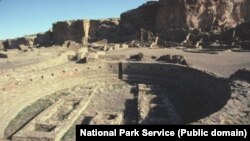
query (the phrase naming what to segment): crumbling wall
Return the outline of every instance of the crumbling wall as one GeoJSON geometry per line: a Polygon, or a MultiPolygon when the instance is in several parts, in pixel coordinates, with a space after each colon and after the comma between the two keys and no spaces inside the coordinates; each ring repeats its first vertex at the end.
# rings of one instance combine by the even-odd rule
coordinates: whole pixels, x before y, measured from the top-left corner
{"type": "Polygon", "coordinates": [[[144,83],[160,85],[167,89],[169,93],[171,100],[180,114],[185,123],[189,123],[195,121],[199,119],[207,116],[217,111],[223,107],[227,102],[231,95],[230,87],[228,81],[222,78],[217,77],[214,75],[193,68],[185,67],[177,65],[169,64],[145,63],[122,63],[122,69],[121,67],[122,77],[120,77],[124,80],[134,81],[140,83],[144,83]]]}

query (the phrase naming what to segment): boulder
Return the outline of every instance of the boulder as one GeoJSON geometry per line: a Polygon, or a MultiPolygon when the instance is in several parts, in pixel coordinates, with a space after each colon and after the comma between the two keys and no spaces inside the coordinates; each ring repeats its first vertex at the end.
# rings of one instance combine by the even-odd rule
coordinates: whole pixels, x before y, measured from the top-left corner
{"type": "Polygon", "coordinates": [[[229,77],[232,79],[237,79],[246,81],[250,83],[250,70],[248,69],[241,69],[237,71],[229,77]]]}
{"type": "Polygon", "coordinates": [[[87,47],[83,47],[79,49],[77,53],[77,62],[84,62],[84,61],[86,58],[88,52],[88,48],[87,47]]]}
{"type": "Polygon", "coordinates": [[[167,63],[171,63],[184,65],[188,65],[187,61],[184,56],[180,55],[165,55],[161,56],[157,59],[155,60],[158,61],[167,63]]]}
{"type": "Polygon", "coordinates": [[[127,44],[120,44],[120,48],[123,49],[128,49],[129,47],[129,45],[127,44]]]}
{"type": "Polygon", "coordinates": [[[119,32],[121,37],[121,41],[128,41],[137,40],[141,40],[141,38],[147,38],[145,35],[144,37],[141,35],[145,34],[143,35],[147,34],[147,31],[153,31],[155,20],[156,15],[157,17],[157,12],[159,8],[159,3],[157,2],[149,2],[135,9],[131,10],[130,10],[121,14],[121,20],[119,26],[119,32]]]}
{"type": "Polygon", "coordinates": [[[94,63],[99,61],[99,58],[97,53],[87,53],[86,56],[86,63],[94,63]]]}
{"type": "Polygon", "coordinates": [[[144,60],[145,57],[143,53],[139,53],[135,55],[131,55],[130,58],[132,60],[136,61],[140,61],[144,60]]]}
{"type": "Polygon", "coordinates": [[[74,48],[77,47],[75,48],[80,47],[80,44],[74,41],[67,40],[66,42],[65,40],[63,46],[70,48],[74,48]]]}
{"type": "Polygon", "coordinates": [[[25,52],[29,51],[29,47],[26,46],[22,44],[21,43],[18,47],[18,49],[24,52],[25,52]]]}
{"type": "Polygon", "coordinates": [[[8,55],[3,53],[0,53],[0,58],[8,58],[8,55]]]}

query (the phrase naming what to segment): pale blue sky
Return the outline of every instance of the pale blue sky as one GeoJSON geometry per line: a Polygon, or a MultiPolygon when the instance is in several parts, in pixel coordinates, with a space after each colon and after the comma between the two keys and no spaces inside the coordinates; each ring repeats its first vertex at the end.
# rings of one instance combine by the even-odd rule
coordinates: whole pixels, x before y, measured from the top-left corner
{"type": "Polygon", "coordinates": [[[58,21],[76,19],[93,19],[104,18],[119,17],[121,13],[133,8],[135,8],[146,2],[148,0],[0,0],[0,40],[11,38],[20,37],[25,35],[37,33],[46,31],[52,27],[52,23],[58,21]]]}

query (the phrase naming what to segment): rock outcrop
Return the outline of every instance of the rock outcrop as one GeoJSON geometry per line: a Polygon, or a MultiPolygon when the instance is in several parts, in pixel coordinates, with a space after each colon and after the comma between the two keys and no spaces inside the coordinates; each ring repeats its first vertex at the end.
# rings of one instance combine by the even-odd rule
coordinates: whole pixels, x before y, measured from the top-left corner
{"type": "Polygon", "coordinates": [[[0,53],[0,58],[8,58],[8,55],[3,53],[0,53]]]}
{"type": "Polygon", "coordinates": [[[117,42],[119,39],[117,35],[118,35],[118,29],[119,19],[106,19],[104,20],[90,20],[89,30],[89,34],[88,34],[90,43],[91,42],[98,41],[103,39],[107,39],[109,43],[110,42],[117,42]]]}
{"type": "Polygon", "coordinates": [[[148,2],[145,4],[144,4],[136,9],[131,10],[121,14],[121,19],[119,27],[119,30],[121,38],[122,41],[139,39],[143,38],[141,34],[147,34],[147,31],[154,31],[154,28],[155,18],[157,15],[159,7],[159,3],[155,1],[153,2],[148,2]]]}
{"type": "Polygon", "coordinates": [[[57,44],[62,44],[66,41],[69,40],[74,41],[78,43],[85,43],[89,41],[95,41],[100,40],[105,38],[113,42],[117,40],[117,26],[119,22],[118,19],[107,19],[105,20],[80,20],[74,21],[58,22],[54,24],[53,25],[53,29],[52,34],[54,43],[57,44]]]}
{"type": "Polygon", "coordinates": [[[237,71],[229,77],[232,79],[241,80],[242,80],[246,81],[250,83],[250,70],[246,69],[241,69],[237,71]]]}
{"type": "Polygon", "coordinates": [[[34,42],[34,37],[22,37],[20,38],[12,39],[4,41],[3,44],[5,49],[15,49],[19,47],[21,45],[29,46],[33,46],[34,42]]]}
{"type": "Polygon", "coordinates": [[[0,50],[4,50],[4,46],[2,40],[0,43],[0,50]]]}
{"type": "Polygon", "coordinates": [[[229,28],[233,28],[249,19],[249,11],[247,11],[250,6],[248,0],[159,0],[159,9],[156,20],[155,27],[158,32],[164,29],[178,29],[185,28],[190,30],[197,29],[203,31],[209,31],[213,30],[222,31],[229,28]]]}
{"type": "MultiPolygon", "coordinates": [[[[65,21],[54,23],[52,30],[41,34],[37,34],[34,44],[38,46],[50,46],[54,44],[62,45],[67,41],[73,41],[79,44],[86,44],[89,42],[95,42],[100,40],[107,39],[109,43],[132,41],[131,43],[138,43],[143,45],[141,46],[150,46],[157,38],[157,43],[161,44],[165,46],[182,45],[189,47],[201,47],[208,46],[213,43],[223,44],[228,47],[235,46],[240,46],[243,48],[249,49],[250,41],[250,0],[161,0],[157,1],[150,1],[137,8],[121,14],[121,19],[83,20],[65,21]]],[[[5,41],[3,46],[7,49],[16,48],[21,44],[26,45],[33,45],[32,39],[24,37],[5,41]]]]}
{"type": "Polygon", "coordinates": [[[84,30],[85,32],[84,25],[83,27],[84,21],[82,20],[78,20],[76,21],[72,21],[58,22],[53,24],[53,40],[55,44],[61,44],[61,46],[64,42],[65,41],[70,40],[75,41],[79,43],[83,42],[82,41],[82,37],[86,36],[84,30]]]}
{"type": "MultiPolygon", "coordinates": [[[[121,15],[121,21],[120,26],[121,32],[123,36],[128,37],[127,40],[131,40],[135,39],[137,33],[138,34],[139,29],[142,28],[147,31],[151,31],[155,34],[159,34],[161,42],[169,41],[180,42],[184,41],[187,37],[190,32],[190,41],[197,42],[202,39],[209,42],[219,38],[224,38],[226,37],[217,36],[233,28],[237,28],[237,26],[250,20],[250,11],[248,10],[250,7],[250,0],[159,0],[159,2],[155,1],[151,1],[136,9],[126,12],[121,15]]],[[[232,34],[230,34],[228,38],[232,38],[232,34]]],[[[250,36],[246,36],[248,41],[250,36]]]]}
{"type": "Polygon", "coordinates": [[[37,36],[34,41],[34,44],[38,46],[49,46],[53,44],[52,33],[51,31],[46,31],[48,32],[42,33],[37,34],[37,36]]]}

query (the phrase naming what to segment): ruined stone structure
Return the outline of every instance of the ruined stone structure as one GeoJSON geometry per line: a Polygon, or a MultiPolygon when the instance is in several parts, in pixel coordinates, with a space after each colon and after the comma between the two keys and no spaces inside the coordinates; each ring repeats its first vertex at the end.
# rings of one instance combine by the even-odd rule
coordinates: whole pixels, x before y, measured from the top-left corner
{"type": "MultiPolygon", "coordinates": [[[[1,106],[8,108],[0,115],[0,137],[16,140],[38,139],[57,140],[62,140],[78,121],[84,121],[84,124],[156,124],[205,124],[212,119],[213,123],[222,124],[223,119],[213,121],[213,114],[223,108],[231,98],[230,80],[215,75],[204,71],[183,65],[167,63],[135,61],[125,61],[123,57],[116,56],[117,60],[109,61],[108,56],[98,59],[100,55],[91,59],[92,55],[87,55],[86,64],[80,64],[68,61],[67,57],[69,53],[65,53],[51,60],[45,61],[38,64],[23,67],[3,72],[0,79],[1,83],[0,87],[1,93],[7,97],[11,97],[8,102],[2,102],[1,106]],[[8,105],[8,103],[14,103],[18,100],[18,104],[8,105]],[[17,98],[21,95],[22,99],[17,98]],[[40,103],[40,106],[34,106],[40,103]],[[29,113],[28,111],[35,111],[29,113]]],[[[243,123],[249,123],[248,116],[240,117],[244,119],[243,123]]],[[[223,115],[228,115],[229,108],[222,111],[223,115]]],[[[241,103],[245,107],[242,112],[247,109],[247,103],[241,103]]]]}
{"type": "Polygon", "coordinates": [[[139,7],[121,14],[121,19],[83,20],[62,21],[54,23],[52,29],[44,33],[40,33],[34,36],[24,37],[0,42],[0,140],[17,141],[74,141],[75,132],[75,125],[118,124],[250,124],[250,70],[242,69],[231,75],[236,70],[240,67],[249,67],[249,55],[246,51],[238,48],[249,49],[250,45],[249,0],[160,0],[158,1],[150,1],[139,7]],[[238,54],[232,50],[221,55],[213,55],[221,51],[218,47],[229,48],[240,46],[236,49],[243,52],[238,54]],[[179,47],[176,49],[160,48],[159,44],[165,47],[179,47]],[[184,48],[195,46],[202,49],[196,49],[184,48]],[[146,46],[151,48],[140,48],[146,46]],[[220,76],[214,73],[225,75],[220,76]]]}

